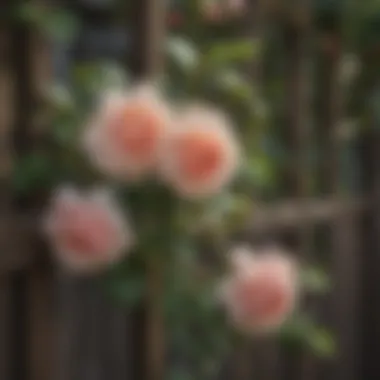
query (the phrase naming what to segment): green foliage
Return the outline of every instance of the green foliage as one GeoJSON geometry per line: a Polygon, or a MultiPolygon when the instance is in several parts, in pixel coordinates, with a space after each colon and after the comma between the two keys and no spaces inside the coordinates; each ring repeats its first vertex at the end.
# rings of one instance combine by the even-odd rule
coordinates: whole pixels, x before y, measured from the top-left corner
{"type": "Polygon", "coordinates": [[[195,70],[199,64],[200,60],[199,52],[193,44],[189,41],[179,37],[172,37],[168,38],[167,45],[167,52],[170,60],[171,60],[181,69],[182,73],[188,73],[195,70]]]}
{"type": "Polygon", "coordinates": [[[308,337],[307,342],[311,350],[317,355],[321,357],[325,357],[329,358],[335,355],[336,351],[336,346],[335,341],[333,337],[329,332],[329,331],[322,327],[323,328],[315,328],[310,331],[308,337]]]}
{"type": "Polygon", "coordinates": [[[315,267],[305,268],[301,274],[301,279],[303,288],[313,293],[325,293],[331,289],[330,280],[326,272],[319,268],[315,267]]]}
{"type": "Polygon", "coordinates": [[[65,11],[61,9],[35,4],[25,3],[16,10],[16,17],[20,20],[34,26],[48,37],[56,41],[65,42],[70,42],[78,34],[80,27],[79,19],[71,12],[65,11]]]}
{"type": "Polygon", "coordinates": [[[84,91],[87,97],[94,96],[104,92],[113,90],[116,91],[125,89],[128,84],[129,84],[130,80],[129,76],[125,69],[113,62],[105,61],[101,61],[99,62],[93,62],[77,64],[74,68],[73,73],[73,81],[78,91],[84,91]]]}
{"type": "MultiPolygon", "coordinates": [[[[127,260],[111,269],[101,280],[101,285],[111,298],[132,308],[140,301],[145,291],[146,262],[152,260],[165,274],[164,300],[166,323],[169,329],[169,345],[173,352],[181,351],[186,358],[184,366],[176,366],[169,375],[169,380],[211,379],[236,339],[215,299],[216,278],[224,268],[223,254],[228,245],[229,236],[244,229],[252,216],[254,202],[251,195],[264,198],[281,194],[278,174],[287,156],[277,143],[280,138],[284,115],[285,92],[283,59],[277,59],[283,51],[268,48],[262,42],[228,35],[223,31],[212,31],[200,25],[198,12],[195,2],[185,2],[188,9],[187,22],[181,34],[174,34],[167,39],[166,52],[168,64],[167,74],[163,79],[163,89],[175,102],[190,98],[204,100],[221,107],[232,116],[241,135],[246,154],[242,168],[233,186],[224,193],[206,202],[190,202],[177,200],[161,185],[153,181],[144,187],[115,185],[120,200],[127,205],[137,231],[139,244],[127,260]],[[247,65],[265,57],[269,62],[262,92],[258,83],[252,83],[246,69],[247,65]],[[206,246],[217,250],[210,270],[202,256],[204,240],[217,244],[206,246]],[[263,93],[268,97],[269,101],[263,99],[263,93]]],[[[75,64],[70,85],[55,84],[46,91],[46,102],[52,117],[51,137],[54,152],[34,152],[16,163],[13,185],[16,193],[22,195],[52,189],[63,179],[70,179],[77,183],[101,183],[105,180],[91,171],[77,146],[89,113],[104,91],[125,89],[130,82],[129,76],[122,67],[110,62],[75,64]]],[[[335,353],[334,339],[327,330],[317,325],[309,316],[295,315],[282,329],[279,335],[281,342],[288,348],[307,348],[317,355],[329,357],[335,353]]],[[[55,40],[70,42],[80,30],[80,22],[72,13],[28,5],[19,9],[19,17],[55,40]]],[[[322,269],[311,267],[301,273],[302,288],[313,294],[322,294],[330,290],[330,280],[322,269]]],[[[342,14],[337,2],[319,1],[316,5],[321,28],[329,31],[337,26],[342,14]]],[[[374,12],[361,17],[373,16],[379,10],[373,1],[374,12]]]]}
{"type": "Polygon", "coordinates": [[[317,325],[310,316],[300,314],[295,316],[284,325],[281,330],[279,335],[280,341],[284,346],[291,350],[307,349],[315,355],[321,357],[330,358],[336,353],[335,341],[333,337],[327,329],[317,325]]]}
{"type": "Polygon", "coordinates": [[[75,104],[72,95],[66,86],[61,84],[57,83],[52,85],[47,89],[46,94],[46,100],[53,109],[53,110],[57,112],[66,114],[74,111],[75,104]]]}
{"type": "Polygon", "coordinates": [[[146,291],[146,285],[144,279],[143,265],[134,262],[133,258],[129,258],[123,263],[119,264],[110,270],[106,275],[102,277],[101,286],[109,297],[117,303],[128,305],[128,307],[132,307],[140,302],[146,291]]]}
{"type": "Polygon", "coordinates": [[[215,43],[208,48],[204,55],[203,61],[203,65],[211,70],[214,70],[221,66],[224,67],[232,64],[252,62],[256,58],[257,60],[260,50],[260,46],[258,42],[251,39],[240,39],[234,40],[229,40],[215,43]]]}
{"type": "Polygon", "coordinates": [[[44,190],[48,190],[54,187],[61,181],[61,175],[50,155],[46,152],[35,152],[25,157],[16,160],[15,168],[13,172],[12,181],[12,187],[18,196],[26,196],[31,193],[35,192],[43,187],[44,190]]]}

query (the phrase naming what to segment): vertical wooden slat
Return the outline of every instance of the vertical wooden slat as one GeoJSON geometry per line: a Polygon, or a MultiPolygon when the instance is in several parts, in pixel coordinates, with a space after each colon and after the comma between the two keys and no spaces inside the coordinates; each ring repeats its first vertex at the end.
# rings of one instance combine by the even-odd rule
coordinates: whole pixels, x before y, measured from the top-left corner
{"type": "Polygon", "coordinates": [[[153,266],[148,266],[148,271],[147,273],[148,279],[147,288],[148,286],[147,301],[147,313],[145,339],[146,344],[145,349],[147,350],[146,355],[146,360],[145,365],[147,380],[164,380],[165,364],[165,338],[163,302],[163,278],[158,266],[151,265],[153,266]]]}
{"type": "MultiPolygon", "coordinates": [[[[357,227],[353,218],[346,215],[342,215],[331,221],[331,274],[334,286],[330,299],[330,317],[336,337],[338,350],[336,359],[332,366],[327,367],[326,376],[332,379],[341,378],[353,380],[357,378],[357,343],[355,335],[356,310],[358,294],[357,227]]],[[[343,50],[343,44],[339,28],[328,36],[333,47],[334,48],[324,52],[324,65],[326,70],[324,74],[323,111],[322,130],[323,157],[322,166],[323,171],[321,175],[323,188],[326,193],[331,194],[338,199],[342,198],[341,168],[340,161],[342,146],[339,140],[337,130],[344,113],[344,96],[339,80],[339,73],[343,50]]]]}
{"type": "MultiPolygon", "coordinates": [[[[296,1],[297,6],[288,8],[286,22],[284,30],[285,47],[287,55],[286,60],[286,111],[287,135],[285,139],[290,158],[288,164],[286,186],[288,195],[301,201],[310,196],[310,181],[312,174],[312,168],[310,164],[310,150],[312,146],[311,125],[310,121],[312,104],[311,93],[312,76],[311,63],[312,29],[309,0],[296,1]]],[[[315,372],[315,363],[312,356],[305,352],[297,350],[291,353],[283,353],[283,363],[282,378],[287,379],[305,378],[312,379],[315,372]]],[[[296,251],[300,256],[301,261],[312,262],[313,229],[311,225],[306,224],[298,226],[290,237],[296,251]]],[[[310,300],[305,298],[303,307],[311,308],[310,300]]]]}
{"type": "MultiPolygon", "coordinates": [[[[269,380],[274,380],[278,378],[278,374],[279,368],[278,364],[279,354],[278,346],[275,338],[271,337],[267,337],[263,339],[254,339],[247,337],[240,347],[236,347],[234,355],[229,359],[233,362],[232,375],[227,370],[226,378],[233,377],[240,380],[249,380],[253,378],[257,378],[269,380]]],[[[271,4],[263,0],[253,0],[247,3],[248,9],[245,18],[244,34],[254,42],[264,43],[266,28],[268,23],[270,23],[269,16],[271,4]]],[[[261,94],[263,82],[263,60],[255,56],[253,61],[248,64],[247,70],[253,86],[261,94]]]]}
{"type": "Polygon", "coordinates": [[[31,147],[32,136],[31,133],[30,122],[33,116],[34,109],[33,104],[33,90],[30,66],[31,59],[30,50],[30,30],[27,25],[20,23],[13,27],[12,32],[11,55],[12,53],[12,68],[15,73],[15,86],[14,99],[17,110],[15,115],[13,136],[14,140],[15,154],[20,155],[28,151],[31,147]]]}
{"type": "Polygon", "coordinates": [[[379,355],[380,351],[378,322],[380,314],[380,303],[378,293],[378,285],[380,262],[379,251],[380,253],[380,243],[379,239],[380,233],[379,211],[380,207],[380,177],[378,165],[380,153],[380,136],[378,128],[379,120],[373,120],[375,125],[361,139],[358,150],[360,155],[363,189],[364,193],[372,197],[373,202],[368,212],[363,215],[360,228],[362,238],[361,243],[360,257],[362,262],[361,268],[362,272],[362,295],[360,307],[360,318],[361,326],[359,351],[357,357],[360,366],[358,378],[369,379],[379,378],[380,374],[380,368],[379,355]]]}
{"type": "Polygon", "coordinates": [[[100,294],[100,309],[96,312],[100,315],[98,328],[99,332],[99,350],[98,354],[102,361],[101,378],[105,380],[109,378],[116,380],[123,380],[131,378],[131,370],[130,366],[131,356],[127,357],[126,355],[130,354],[131,348],[128,343],[127,338],[130,334],[130,318],[128,318],[126,307],[114,304],[104,297],[104,295],[100,294]]]}
{"type": "MultiPolygon", "coordinates": [[[[375,258],[374,266],[376,269],[374,276],[375,281],[379,278],[380,270],[380,254],[379,256],[380,248],[380,173],[378,164],[380,161],[380,138],[379,127],[380,121],[378,116],[375,121],[375,131],[374,131],[372,152],[373,158],[372,165],[374,168],[374,172],[373,187],[371,193],[374,201],[372,213],[373,223],[374,246],[373,247],[375,253],[373,254],[375,258]]],[[[374,339],[377,345],[376,349],[377,357],[380,353],[380,334],[375,321],[374,326],[375,335],[374,339]]],[[[380,317],[380,301],[377,296],[375,304],[375,320],[378,321],[380,317]]],[[[376,376],[380,377],[380,364],[377,360],[377,372],[376,376]]],[[[379,86],[378,82],[376,86],[379,86]]]]}
{"type": "Polygon", "coordinates": [[[269,380],[278,380],[280,375],[279,370],[279,351],[277,343],[275,337],[266,337],[262,340],[258,339],[254,341],[253,347],[253,351],[254,359],[252,375],[247,379],[257,378],[269,380]]]}
{"type": "MultiPolygon", "coordinates": [[[[26,275],[27,308],[28,312],[27,327],[27,336],[24,341],[28,346],[27,354],[28,366],[28,377],[32,380],[52,380],[57,361],[56,354],[57,342],[55,333],[56,325],[56,313],[54,301],[55,297],[56,287],[53,268],[45,261],[48,254],[38,241],[35,241],[30,254],[34,254],[37,258],[26,275]]],[[[46,134],[48,120],[40,120],[41,108],[40,98],[44,90],[50,85],[52,80],[51,66],[51,51],[48,47],[45,38],[34,28],[27,26],[19,26],[18,35],[23,41],[20,48],[15,50],[17,67],[20,74],[18,86],[19,111],[23,115],[18,119],[16,141],[18,154],[22,155],[36,149],[37,140],[36,129],[45,130],[46,134]]],[[[43,5],[45,0],[33,0],[33,5],[43,5]]]]}
{"type": "Polygon", "coordinates": [[[131,333],[129,320],[125,308],[114,305],[108,300],[99,288],[95,279],[88,278],[80,279],[61,273],[59,277],[58,310],[58,320],[59,338],[57,343],[59,351],[57,367],[55,373],[55,379],[62,380],[79,378],[85,380],[106,380],[111,378],[115,380],[122,380],[131,378],[131,355],[132,348],[128,346],[128,337],[131,333]]]}
{"type": "MultiPolygon", "coordinates": [[[[34,31],[30,31],[28,51],[30,59],[29,61],[30,65],[29,69],[31,74],[30,78],[31,94],[30,104],[32,104],[31,117],[29,124],[29,134],[33,139],[30,144],[39,143],[38,139],[44,137],[41,135],[48,133],[50,129],[49,124],[52,120],[47,120],[44,114],[43,102],[42,101],[46,95],[47,91],[52,84],[55,78],[53,78],[53,47],[48,41],[46,37],[34,31]]],[[[41,7],[46,0],[41,0],[38,2],[35,0],[36,4],[41,4],[41,7]]]]}
{"type": "Polygon", "coordinates": [[[28,342],[28,348],[27,355],[29,364],[28,367],[28,378],[31,380],[51,380],[56,366],[56,356],[57,342],[55,339],[55,322],[56,318],[54,307],[54,290],[53,271],[49,266],[39,265],[30,269],[28,276],[28,339],[25,340],[28,342]]]}
{"type": "MultiPolygon", "coordinates": [[[[308,18],[300,20],[296,19],[292,12],[286,23],[284,30],[285,49],[287,55],[286,59],[286,90],[285,95],[287,118],[286,116],[287,130],[286,140],[290,158],[288,164],[286,185],[291,196],[303,198],[307,196],[310,188],[310,161],[309,157],[310,147],[310,110],[311,112],[310,85],[311,81],[310,62],[311,26],[308,18]]],[[[309,7],[308,0],[303,0],[299,5],[300,9],[304,9],[303,13],[304,17],[309,17],[308,11],[309,7]]]]}
{"type": "Polygon", "coordinates": [[[27,345],[27,314],[25,270],[21,270],[16,272],[12,275],[11,298],[12,309],[11,322],[11,327],[12,341],[10,348],[12,357],[11,364],[12,368],[11,377],[12,380],[22,380],[26,378],[28,369],[27,356],[28,352],[27,345]]]}
{"type": "Polygon", "coordinates": [[[0,279],[0,377],[6,379],[10,378],[10,362],[11,358],[10,351],[10,347],[12,340],[10,329],[10,318],[11,318],[9,282],[8,276],[2,276],[0,279]]]}
{"type": "Polygon", "coordinates": [[[97,337],[99,332],[97,322],[98,319],[97,290],[92,279],[76,279],[62,273],[59,277],[59,287],[60,291],[59,304],[59,319],[58,323],[59,329],[59,363],[56,376],[60,380],[73,379],[78,378],[85,380],[100,380],[101,370],[100,372],[101,364],[100,359],[97,355],[98,345],[97,337]]]}
{"type": "MultiPolygon", "coordinates": [[[[325,194],[332,195],[339,198],[340,183],[339,179],[340,173],[339,161],[340,147],[336,140],[335,135],[337,124],[341,116],[341,95],[338,84],[338,74],[339,64],[341,57],[341,47],[339,42],[339,50],[336,49],[337,45],[334,43],[338,41],[335,33],[330,36],[334,50],[322,50],[322,81],[320,90],[322,98],[321,111],[322,116],[320,121],[321,125],[319,129],[320,139],[320,152],[319,156],[320,162],[320,170],[319,175],[321,191],[325,194]]],[[[329,246],[329,273],[333,281],[333,289],[332,293],[325,297],[325,306],[322,317],[325,323],[329,325],[333,330],[334,337],[337,341],[338,356],[342,354],[341,339],[336,329],[336,324],[339,312],[337,313],[338,308],[334,305],[335,299],[334,295],[339,297],[338,290],[341,286],[337,286],[338,278],[340,271],[335,264],[342,260],[340,248],[340,234],[341,218],[336,218],[328,223],[329,233],[327,238],[329,246]]],[[[322,365],[320,369],[321,376],[331,378],[336,378],[331,374],[334,370],[334,363],[329,362],[322,365]]]]}
{"type": "MultiPolygon", "coordinates": [[[[245,27],[247,36],[253,40],[251,41],[258,41],[262,42],[264,38],[267,18],[268,9],[269,7],[265,1],[261,0],[251,0],[248,5],[248,9],[246,19],[246,25],[245,27]]],[[[253,83],[256,87],[261,82],[262,76],[262,61],[256,57],[255,57],[254,61],[249,63],[248,69],[253,83]]]]}
{"type": "MultiPolygon", "coordinates": [[[[12,152],[11,151],[11,137],[10,139],[13,111],[12,92],[13,86],[9,60],[10,50],[10,35],[6,25],[0,26],[0,133],[0,218],[6,222],[10,216],[11,196],[11,192],[9,186],[9,178],[11,171],[12,152]]],[[[1,273],[0,278],[0,378],[5,379],[9,379],[11,375],[11,355],[10,348],[12,343],[11,328],[11,310],[10,273],[1,273]]],[[[10,237],[6,231],[0,231],[0,250],[2,255],[8,254],[7,249],[9,246],[8,241],[10,237]]],[[[6,223],[2,223],[3,227],[6,223]]]]}
{"type": "Polygon", "coordinates": [[[132,70],[138,77],[152,77],[157,74],[159,75],[163,68],[163,63],[164,41],[163,37],[165,32],[165,14],[167,2],[160,0],[142,0],[134,5],[134,13],[132,21],[136,23],[134,26],[134,34],[132,70]]]}
{"type": "Polygon", "coordinates": [[[8,180],[11,173],[11,162],[12,158],[11,143],[12,143],[10,134],[11,130],[13,108],[12,95],[13,97],[12,88],[13,86],[9,60],[10,50],[10,37],[9,32],[4,25],[0,30],[0,104],[1,108],[0,119],[0,182],[1,180],[0,192],[1,210],[2,214],[6,211],[3,209],[9,207],[10,196],[8,180]]]}
{"type": "MultiPolygon", "coordinates": [[[[145,308],[146,314],[144,344],[145,357],[144,366],[144,377],[148,380],[163,380],[165,369],[165,344],[164,335],[163,304],[162,300],[163,292],[163,277],[159,266],[155,263],[147,262],[147,290],[145,308]]],[[[136,41],[138,45],[136,49],[140,54],[138,61],[139,66],[136,71],[137,75],[144,78],[155,79],[161,74],[163,67],[164,35],[165,31],[165,14],[167,2],[163,0],[144,0],[139,3],[140,15],[138,30],[140,37],[136,41]]]]}
{"type": "Polygon", "coordinates": [[[58,316],[57,323],[58,334],[57,343],[58,348],[57,359],[58,360],[55,372],[55,379],[62,380],[78,377],[76,366],[80,355],[83,354],[83,337],[80,332],[81,326],[78,325],[78,320],[83,302],[79,301],[80,295],[80,291],[73,280],[60,272],[57,277],[58,286],[57,303],[57,312],[58,316]]]}

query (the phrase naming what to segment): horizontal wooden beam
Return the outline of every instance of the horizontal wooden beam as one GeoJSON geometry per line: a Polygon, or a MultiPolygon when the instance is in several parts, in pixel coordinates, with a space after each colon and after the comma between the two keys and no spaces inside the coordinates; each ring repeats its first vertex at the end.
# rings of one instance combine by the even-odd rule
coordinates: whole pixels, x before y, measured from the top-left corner
{"type": "MultiPolygon", "coordinates": [[[[363,212],[369,209],[374,204],[371,199],[315,199],[299,200],[298,199],[281,202],[269,205],[263,205],[256,208],[253,214],[252,220],[248,223],[246,231],[248,233],[253,232],[257,233],[291,229],[306,224],[313,225],[321,223],[327,223],[342,215],[350,215],[363,212]]],[[[38,217],[30,215],[16,215],[12,218],[4,219],[0,219],[0,274],[19,269],[31,264],[40,251],[37,247],[41,244],[40,221],[38,217]]]]}
{"type": "Polygon", "coordinates": [[[340,216],[345,215],[350,215],[363,212],[369,209],[373,203],[371,199],[362,198],[352,199],[326,198],[328,199],[309,199],[301,200],[297,199],[280,202],[269,205],[259,205],[253,214],[252,220],[247,227],[247,231],[261,231],[296,228],[305,224],[314,225],[331,221],[340,216]]]}

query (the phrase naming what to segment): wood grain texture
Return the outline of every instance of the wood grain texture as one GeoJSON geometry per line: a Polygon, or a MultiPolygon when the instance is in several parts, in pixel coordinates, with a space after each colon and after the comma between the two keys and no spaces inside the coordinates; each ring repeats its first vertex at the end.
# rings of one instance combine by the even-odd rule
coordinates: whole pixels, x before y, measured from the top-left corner
{"type": "MultiPolygon", "coordinates": [[[[310,158],[313,138],[311,121],[313,112],[313,101],[312,97],[313,89],[312,52],[313,25],[310,21],[311,9],[311,2],[307,0],[298,0],[294,7],[287,8],[288,16],[283,32],[285,41],[286,55],[286,86],[285,91],[286,113],[286,134],[284,138],[289,159],[285,175],[285,186],[290,197],[297,197],[298,202],[303,202],[311,196],[311,179],[314,174],[310,158]]],[[[302,379],[306,377],[311,380],[316,379],[316,368],[317,364],[313,355],[301,348],[293,352],[283,351],[280,359],[281,377],[286,380],[302,379]]],[[[294,254],[303,262],[313,263],[313,243],[314,226],[308,219],[297,225],[293,232],[289,230],[287,234],[294,244],[294,254]]],[[[301,300],[303,309],[312,312],[314,305],[305,295],[301,300]]]]}
{"type": "Polygon", "coordinates": [[[131,368],[130,325],[128,318],[128,310],[124,307],[112,304],[106,297],[99,288],[95,279],[77,279],[62,273],[59,277],[58,310],[58,327],[59,337],[58,341],[59,355],[59,361],[57,366],[55,379],[60,380],[80,379],[85,380],[122,380],[131,378],[131,368]]]}
{"type": "Polygon", "coordinates": [[[30,380],[50,380],[54,378],[53,376],[57,361],[57,347],[58,342],[56,339],[56,313],[54,300],[56,287],[54,276],[54,271],[49,267],[43,264],[32,266],[28,272],[27,277],[27,287],[28,317],[27,321],[28,325],[28,337],[25,341],[28,346],[27,352],[28,364],[28,374],[30,380]]]}
{"type": "Polygon", "coordinates": [[[10,299],[11,295],[10,288],[10,281],[8,275],[0,279],[0,379],[9,379],[11,375],[11,365],[10,367],[11,355],[10,348],[12,343],[11,328],[11,304],[10,299]]]}
{"type": "Polygon", "coordinates": [[[380,176],[378,166],[380,151],[380,134],[377,128],[378,120],[368,132],[363,135],[361,141],[357,144],[358,152],[361,164],[361,170],[363,181],[363,187],[362,189],[365,194],[371,194],[375,199],[371,209],[359,220],[360,224],[359,229],[361,237],[359,255],[357,259],[359,263],[360,277],[360,296],[359,303],[360,307],[359,312],[359,330],[356,335],[357,337],[357,355],[356,362],[358,367],[358,378],[369,379],[374,379],[380,377],[380,368],[379,355],[380,351],[378,322],[380,314],[379,288],[378,285],[380,262],[380,243],[379,239],[380,233],[380,222],[379,218],[380,202],[380,176]]]}
{"type": "MultiPolygon", "coordinates": [[[[146,323],[143,337],[145,354],[144,369],[144,375],[146,380],[163,380],[165,376],[165,360],[166,354],[163,300],[163,275],[160,266],[154,262],[147,262],[146,266],[147,286],[146,298],[144,303],[144,307],[146,315],[145,323],[146,323]]],[[[161,77],[164,65],[165,33],[165,15],[167,2],[163,0],[145,0],[141,2],[141,23],[139,26],[140,31],[143,31],[140,49],[142,52],[141,68],[140,68],[142,76],[146,78],[156,79],[161,77]]]]}
{"type": "MultiPolygon", "coordinates": [[[[13,78],[11,73],[9,56],[10,54],[10,32],[5,24],[0,27],[0,220],[4,225],[9,221],[11,210],[11,197],[12,195],[9,182],[12,168],[12,162],[13,158],[11,140],[12,124],[14,113],[13,100],[13,78]]],[[[5,273],[0,279],[0,379],[10,379],[11,375],[12,345],[12,338],[11,323],[12,315],[11,292],[11,278],[9,273],[5,273]]],[[[14,252],[10,249],[9,244],[12,235],[8,234],[5,229],[0,229],[0,267],[3,256],[8,260],[14,252]]]]}
{"type": "Polygon", "coordinates": [[[153,265],[156,263],[152,263],[148,266],[147,277],[147,285],[148,283],[146,310],[147,314],[146,319],[146,329],[144,339],[145,341],[146,357],[145,367],[147,380],[163,380],[165,373],[165,358],[166,354],[163,301],[163,279],[162,274],[158,265],[153,265]]]}

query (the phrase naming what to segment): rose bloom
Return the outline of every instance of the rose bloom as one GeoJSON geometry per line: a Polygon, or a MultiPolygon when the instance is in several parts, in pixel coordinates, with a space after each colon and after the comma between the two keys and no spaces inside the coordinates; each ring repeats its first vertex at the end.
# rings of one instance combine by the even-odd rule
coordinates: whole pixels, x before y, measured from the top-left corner
{"type": "Polygon", "coordinates": [[[84,141],[85,149],[88,153],[93,164],[106,174],[120,179],[133,180],[138,180],[150,173],[157,166],[159,147],[169,122],[169,112],[168,108],[154,87],[148,84],[140,84],[131,89],[128,93],[114,93],[105,95],[99,109],[84,134],[84,141]]]}
{"type": "Polygon", "coordinates": [[[54,252],[61,263],[70,270],[78,272],[96,272],[122,258],[126,254],[133,244],[133,237],[127,221],[121,213],[108,192],[104,190],[94,190],[87,192],[79,192],[72,188],[60,188],[53,198],[44,222],[45,231],[49,239],[54,252]]]}
{"type": "Polygon", "coordinates": [[[265,332],[275,330],[287,319],[294,309],[298,293],[298,277],[295,262],[279,249],[268,249],[258,254],[253,254],[249,249],[239,248],[233,252],[231,257],[232,273],[223,283],[221,289],[221,298],[234,325],[240,330],[251,333],[265,332]]]}
{"type": "Polygon", "coordinates": [[[219,192],[232,180],[239,163],[239,146],[231,125],[226,117],[217,111],[198,106],[191,106],[178,115],[166,140],[162,154],[161,168],[163,176],[174,188],[181,197],[192,198],[207,197],[219,192]]]}

